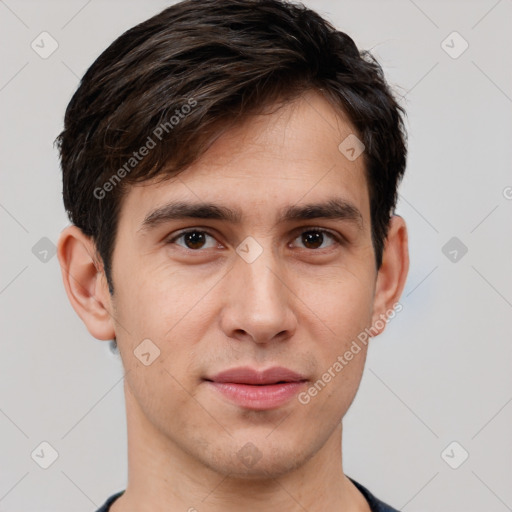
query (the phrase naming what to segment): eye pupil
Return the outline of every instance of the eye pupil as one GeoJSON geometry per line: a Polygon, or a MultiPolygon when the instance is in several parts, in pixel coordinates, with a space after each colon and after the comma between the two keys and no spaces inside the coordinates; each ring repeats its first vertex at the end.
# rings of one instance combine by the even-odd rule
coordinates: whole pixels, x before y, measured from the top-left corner
{"type": "Polygon", "coordinates": [[[198,249],[204,244],[205,240],[205,234],[197,231],[193,231],[185,234],[184,236],[185,242],[188,248],[194,249],[198,249]]]}
{"type": "Polygon", "coordinates": [[[309,245],[312,244],[316,247],[312,247],[314,248],[318,248],[317,247],[322,245],[323,239],[323,233],[319,232],[309,231],[303,233],[303,241],[305,246],[309,248],[313,248],[309,245]]]}

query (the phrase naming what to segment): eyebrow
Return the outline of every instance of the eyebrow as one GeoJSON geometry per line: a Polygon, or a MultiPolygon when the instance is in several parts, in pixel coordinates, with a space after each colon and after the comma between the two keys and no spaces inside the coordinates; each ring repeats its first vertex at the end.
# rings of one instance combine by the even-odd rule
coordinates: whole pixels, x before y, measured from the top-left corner
{"type": "MultiPolygon", "coordinates": [[[[196,203],[178,202],[171,202],[157,208],[146,215],[138,231],[149,231],[160,225],[172,220],[178,220],[190,218],[219,220],[235,224],[239,224],[242,218],[242,214],[240,210],[230,208],[226,206],[205,202],[196,203]]],[[[293,205],[282,208],[278,216],[278,222],[285,222],[315,219],[319,218],[348,221],[356,225],[359,230],[363,230],[363,216],[357,207],[344,199],[334,198],[323,202],[300,205],[293,205]]]]}

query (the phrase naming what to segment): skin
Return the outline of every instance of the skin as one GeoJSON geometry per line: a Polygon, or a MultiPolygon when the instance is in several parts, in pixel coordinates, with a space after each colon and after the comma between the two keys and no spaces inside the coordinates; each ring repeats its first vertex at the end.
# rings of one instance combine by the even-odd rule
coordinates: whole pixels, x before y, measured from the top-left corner
{"type": "Polygon", "coordinates": [[[346,352],[357,335],[393,308],[403,290],[409,266],[406,224],[400,216],[392,216],[381,267],[377,273],[371,237],[370,206],[362,156],[350,162],[337,147],[355,129],[318,94],[310,92],[273,113],[249,118],[244,124],[223,134],[198,161],[174,178],[161,183],[149,182],[129,188],[122,206],[113,259],[114,296],[109,295],[105,277],[92,241],[73,225],[62,232],[57,249],[64,283],[72,305],[94,338],[108,340],[116,337],[126,374],[124,384],[127,415],[129,476],[126,492],[112,505],[112,512],[187,511],[211,512],[248,511],[370,511],[367,501],[342,471],[342,420],[357,393],[366,359],[367,345],[305,406],[295,397],[278,409],[254,411],[233,404],[202,379],[223,370],[243,365],[263,369],[276,365],[298,371],[314,384],[346,352]],[[177,199],[189,202],[207,201],[240,209],[242,217],[240,224],[211,219],[171,220],[148,231],[140,230],[144,217],[156,207],[177,199]],[[362,214],[362,223],[323,218],[275,223],[280,208],[290,205],[324,201],[335,196],[351,202],[362,214]],[[248,235],[256,239],[264,251],[250,264],[236,253],[236,248],[248,235]],[[146,338],[159,347],[160,355],[147,367],[132,352],[146,338]],[[209,231],[202,244],[186,244],[184,237],[168,242],[185,227],[209,231]],[[341,245],[326,234],[315,246],[301,235],[315,226],[346,238],[341,245]],[[261,458],[249,466],[236,454],[246,445],[261,458]]]}

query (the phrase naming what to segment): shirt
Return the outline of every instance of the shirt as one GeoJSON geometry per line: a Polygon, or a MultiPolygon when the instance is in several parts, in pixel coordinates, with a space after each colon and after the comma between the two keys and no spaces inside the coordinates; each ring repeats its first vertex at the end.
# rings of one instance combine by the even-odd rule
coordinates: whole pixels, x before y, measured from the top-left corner
{"type": "MultiPolygon", "coordinates": [[[[358,489],[363,495],[369,504],[370,508],[372,512],[399,512],[397,509],[393,508],[375,497],[369,490],[356,481],[349,477],[352,482],[358,489]]],[[[105,504],[96,512],[108,512],[110,508],[114,501],[124,493],[124,491],[121,491],[108,498],[105,504]]]]}

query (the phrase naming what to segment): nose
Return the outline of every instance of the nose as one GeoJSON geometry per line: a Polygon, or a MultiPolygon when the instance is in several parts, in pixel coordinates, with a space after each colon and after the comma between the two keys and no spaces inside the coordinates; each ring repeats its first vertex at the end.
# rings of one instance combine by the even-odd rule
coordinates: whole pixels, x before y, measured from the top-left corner
{"type": "Polygon", "coordinates": [[[226,277],[225,289],[226,297],[220,320],[222,329],[228,337],[240,340],[248,339],[259,344],[264,344],[287,339],[292,336],[296,329],[297,321],[296,316],[293,310],[294,295],[287,278],[286,268],[279,264],[270,247],[266,247],[258,257],[250,263],[242,258],[237,256],[234,266],[226,277]]]}

